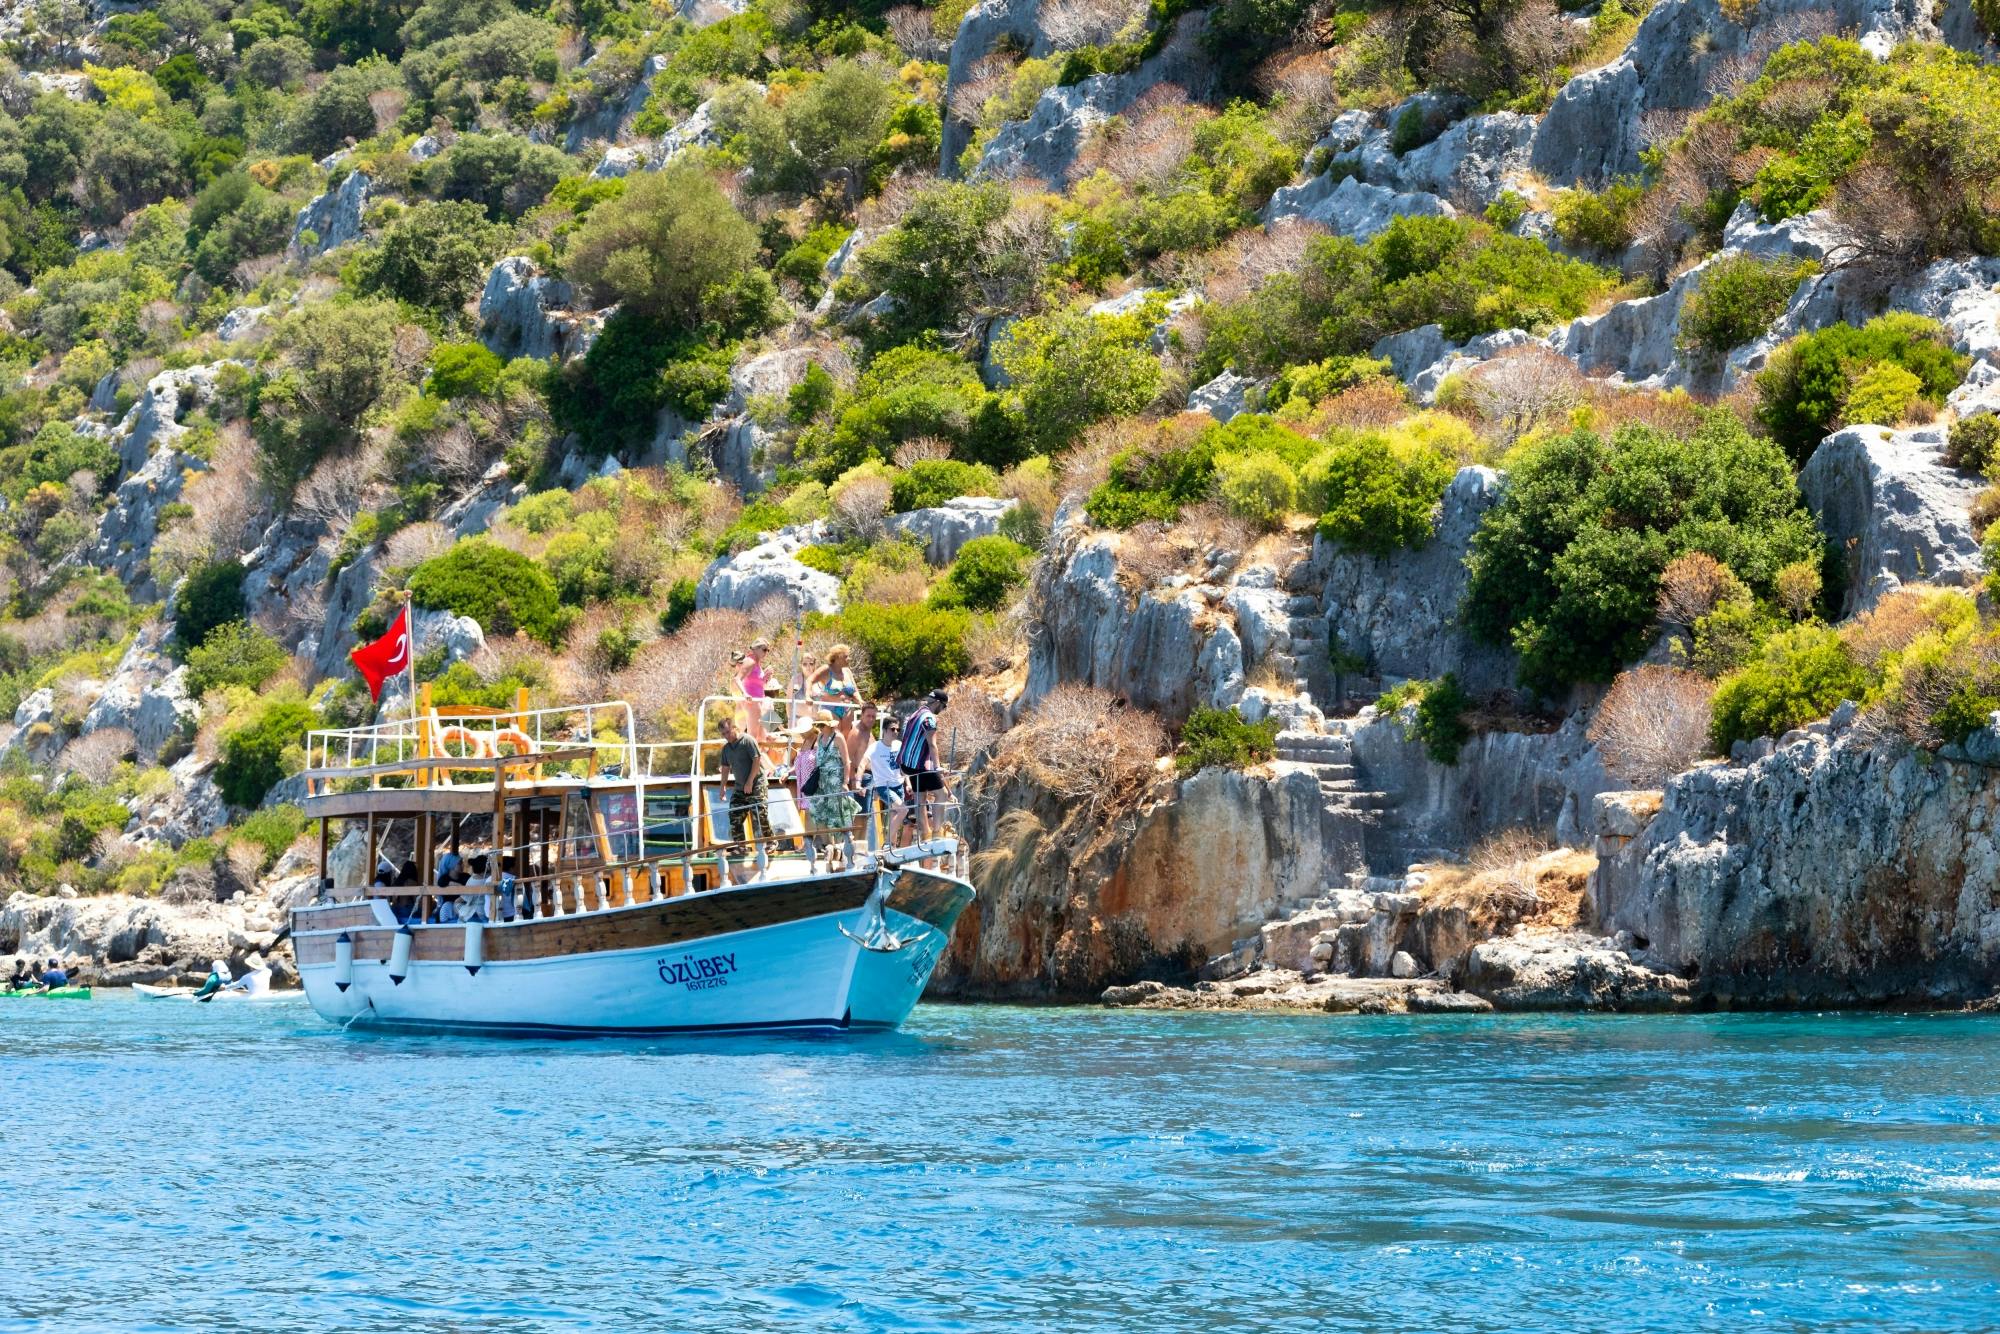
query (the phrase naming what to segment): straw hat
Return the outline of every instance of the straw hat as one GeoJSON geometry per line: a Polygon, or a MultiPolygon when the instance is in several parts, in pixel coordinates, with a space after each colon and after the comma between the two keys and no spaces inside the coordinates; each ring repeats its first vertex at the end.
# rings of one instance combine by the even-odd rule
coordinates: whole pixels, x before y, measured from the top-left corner
{"type": "Polygon", "coordinates": [[[809,735],[824,725],[823,720],[812,717],[798,719],[787,731],[790,735],[801,737],[809,735]]]}

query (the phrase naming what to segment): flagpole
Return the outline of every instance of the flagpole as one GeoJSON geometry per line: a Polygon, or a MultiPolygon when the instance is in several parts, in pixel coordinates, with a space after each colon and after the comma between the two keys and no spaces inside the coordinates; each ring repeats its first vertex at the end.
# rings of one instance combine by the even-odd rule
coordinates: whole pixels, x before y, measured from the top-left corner
{"type": "Polygon", "coordinates": [[[412,595],[406,588],[402,594],[403,612],[406,641],[405,647],[406,669],[413,737],[416,735],[418,712],[417,685],[414,673],[415,647],[414,628],[412,609],[412,595]]]}

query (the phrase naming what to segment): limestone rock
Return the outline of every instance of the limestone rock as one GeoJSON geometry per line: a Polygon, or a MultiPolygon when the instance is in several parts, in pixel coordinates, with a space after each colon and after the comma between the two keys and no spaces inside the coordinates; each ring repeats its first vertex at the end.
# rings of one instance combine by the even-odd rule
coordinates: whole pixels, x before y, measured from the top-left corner
{"type": "Polygon", "coordinates": [[[2000,984],[2000,852],[1992,837],[1998,781],[1989,767],[1867,743],[1853,731],[1829,738],[1807,732],[1749,764],[1701,766],[1668,782],[1661,811],[1633,846],[1634,871],[1593,885],[1594,906],[1602,929],[1628,931],[1660,966],[1697,972],[1700,991],[1725,1003],[1797,1005],[1914,1001],[1933,1004],[1988,995],[2000,984]]]}
{"type": "MultiPolygon", "coordinates": [[[[1043,597],[1045,632],[1031,639],[1025,701],[1031,704],[1061,683],[1082,683],[1124,695],[1134,703],[1174,719],[1184,718],[1192,708],[1209,702],[1196,689],[1197,668],[1209,640],[1208,601],[1194,589],[1153,587],[1130,597],[1118,579],[1119,534],[1095,534],[1079,538],[1071,551],[1038,563],[1035,577],[1046,585],[1043,597]]],[[[1206,667],[1211,683],[1226,675],[1226,663],[1212,657],[1206,667]]]]}
{"type": "Polygon", "coordinates": [[[1769,49],[1769,33],[1782,32],[1787,22],[1820,20],[1831,30],[1851,33],[1879,57],[1903,39],[1938,37],[1929,6],[1916,0],[1762,0],[1749,27],[1730,22],[1717,0],[1664,0],[1650,11],[1626,51],[1612,64],[1577,75],[1563,88],[1541,120],[1532,151],[1531,166],[1552,184],[1600,187],[1613,177],[1638,173],[1645,134],[1661,113],[1692,111],[1710,104],[1730,71],[1745,60],[1757,65],[1769,49]]]}
{"type": "Polygon", "coordinates": [[[159,650],[157,632],[142,632],[132,643],[86,715],[81,729],[85,734],[107,727],[123,728],[133,733],[140,762],[151,764],[171,742],[191,736],[201,714],[199,702],[189,697],[186,683],[187,667],[172,665],[159,650]]]}
{"type": "Polygon", "coordinates": [[[1350,552],[1323,538],[1315,536],[1311,568],[1332,637],[1346,652],[1363,658],[1373,675],[1399,679],[1429,679],[1454,671],[1465,689],[1476,694],[1512,687],[1516,666],[1511,651],[1475,640],[1460,627],[1459,610],[1466,584],[1465,559],[1480,521],[1502,493],[1502,477],[1491,469],[1468,466],[1455,476],[1441,503],[1432,538],[1421,549],[1400,549],[1386,558],[1350,552]]]}
{"type": "Polygon", "coordinates": [[[1260,382],[1225,369],[1213,379],[1196,388],[1190,393],[1187,403],[1188,411],[1207,412],[1219,422],[1225,422],[1247,410],[1250,397],[1260,387],[1260,382]]]}
{"type": "Polygon", "coordinates": [[[649,165],[664,165],[683,153],[694,148],[718,147],[721,142],[721,134],[713,119],[712,101],[704,101],[698,105],[688,117],[666,131],[651,152],[649,165]]]}
{"type": "Polygon", "coordinates": [[[573,118],[565,134],[564,151],[574,154],[581,152],[590,142],[599,141],[614,143],[623,138],[631,122],[645,107],[653,89],[653,82],[667,67],[667,57],[656,54],[646,58],[636,82],[622,94],[606,97],[589,113],[573,118]]]}
{"type": "Polygon", "coordinates": [[[217,328],[217,338],[224,343],[243,341],[259,331],[270,311],[269,306],[238,306],[230,310],[222,319],[217,328]]]}
{"type": "Polygon", "coordinates": [[[707,567],[697,584],[696,603],[698,608],[720,607],[749,610],[771,597],[783,597],[801,611],[832,613],[840,610],[840,583],[835,577],[799,563],[795,554],[804,546],[825,539],[824,525],[813,524],[769,534],[760,543],[732,556],[719,557],[707,567]]]}
{"type": "Polygon", "coordinates": [[[128,581],[137,597],[154,597],[158,591],[147,568],[162,509],[180,498],[187,474],[206,470],[206,462],[173,446],[187,431],[180,421],[196,406],[211,399],[223,363],[160,371],[150,380],[138,400],[108,437],[118,450],[121,470],[125,473],[100,521],[93,561],[128,581]]]}
{"type": "Polygon", "coordinates": [[[1028,118],[1002,125],[987,143],[974,174],[981,177],[1042,180],[1057,188],[1066,183],[1076,155],[1096,127],[1121,114],[1142,96],[1163,85],[1179,85],[1192,96],[1200,96],[1214,76],[1197,40],[1206,23],[1205,11],[1193,11],[1177,21],[1176,33],[1159,53],[1128,74],[1097,74],[1072,85],[1051,87],[1042,94],[1028,118]]]}
{"type": "Polygon", "coordinates": [[[1685,1008],[1691,1003],[1687,981],[1640,964],[1605,940],[1578,933],[1523,929],[1508,938],[1483,942],[1471,948],[1456,980],[1463,989],[1483,997],[1502,1010],[1573,1010],[1653,1011],[1685,1008]]]}
{"type": "Polygon", "coordinates": [[[569,283],[538,273],[530,259],[518,256],[499,260],[490,273],[478,306],[482,342],[502,358],[522,357],[567,359],[584,353],[611,310],[580,315],[570,310],[576,295],[569,283]]]}
{"type": "Polygon", "coordinates": [[[955,560],[965,543],[975,538],[998,534],[1001,518],[1018,505],[1014,499],[983,497],[957,497],[937,507],[914,510],[890,516],[888,523],[892,530],[922,547],[929,564],[941,567],[955,560]]]}
{"type": "Polygon", "coordinates": [[[1389,147],[1391,128],[1401,111],[1392,111],[1383,118],[1387,124],[1362,146],[1358,163],[1365,181],[1403,193],[1432,195],[1463,209],[1479,211],[1492,202],[1528,168],[1538,124],[1537,117],[1506,111],[1459,120],[1429,143],[1398,156],[1389,147]]]}
{"type": "Polygon", "coordinates": [[[590,178],[599,180],[623,178],[632,172],[646,169],[648,158],[644,150],[632,147],[614,146],[608,149],[590,173],[590,178]]]}
{"type": "MultiPolygon", "coordinates": [[[[973,67],[1004,42],[1032,58],[1047,55],[1053,45],[1040,26],[1041,0],[981,0],[964,13],[949,51],[943,107],[953,107],[953,95],[971,76],[973,67]]],[[[942,168],[949,173],[968,143],[971,127],[948,114],[945,121],[942,149],[942,168]]]]}
{"type": "Polygon", "coordinates": [[[341,183],[304,206],[297,216],[290,247],[295,258],[315,256],[358,239],[362,233],[363,215],[370,196],[373,181],[365,172],[352,171],[341,183]]]}
{"type": "Polygon", "coordinates": [[[1947,468],[1941,460],[1945,432],[1941,426],[1894,432],[1881,427],[1857,426],[1842,430],[1821,443],[1800,475],[1800,489],[1834,550],[1842,553],[1848,568],[1842,616],[1870,608],[1885,593],[1906,582],[1974,584],[1984,572],[1978,542],[1971,529],[1969,504],[1984,486],[1979,478],[1947,468]]]}
{"type": "Polygon", "coordinates": [[[1267,226],[1292,217],[1324,226],[1336,234],[1365,240],[1383,231],[1396,216],[1455,216],[1456,211],[1448,202],[1429,192],[1400,192],[1383,186],[1368,184],[1352,176],[1334,182],[1327,173],[1299,185],[1286,187],[1275,192],[1262,217],[1267,226]]]}

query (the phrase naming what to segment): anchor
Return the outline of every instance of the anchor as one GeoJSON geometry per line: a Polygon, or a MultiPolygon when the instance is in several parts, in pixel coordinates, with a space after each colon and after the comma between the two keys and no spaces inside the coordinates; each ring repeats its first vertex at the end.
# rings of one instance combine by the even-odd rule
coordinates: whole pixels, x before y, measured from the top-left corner
{"type": "Polygon", "coordinates": [[[849,931],[844,924],[836,924],[841,933],[865,950],[881,953],[897,953],[916,942],[918,934],[900,935],[890,930],[886,921],[885,908],[886,900],[893,889],[898,868],[891,864],[878,870],[874,887],[864,905],[865,925],[862,934],[849,931]]]}

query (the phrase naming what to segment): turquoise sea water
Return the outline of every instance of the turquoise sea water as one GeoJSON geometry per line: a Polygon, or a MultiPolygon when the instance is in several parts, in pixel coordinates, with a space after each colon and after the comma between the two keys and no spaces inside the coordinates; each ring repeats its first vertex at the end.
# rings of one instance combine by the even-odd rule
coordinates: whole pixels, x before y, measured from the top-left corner
{"type": "Polygon", "coordinates": [[[366,1037],[333,1031],[301,1004],[202,1008],[115,998],[79,1003],[0,1002],[0,1329],[456,1329],[1503,1330],[1968,1330],[2000,1327],[2000,1020],[1933,1016],[1302,1018],[924,1006],[900,1035],[841,1041],[553,1043],[366,1037]]]}

